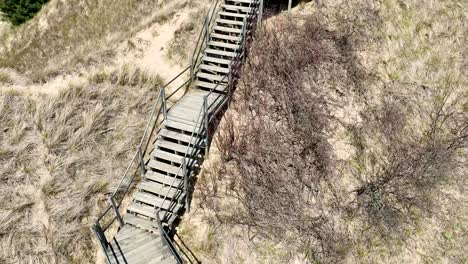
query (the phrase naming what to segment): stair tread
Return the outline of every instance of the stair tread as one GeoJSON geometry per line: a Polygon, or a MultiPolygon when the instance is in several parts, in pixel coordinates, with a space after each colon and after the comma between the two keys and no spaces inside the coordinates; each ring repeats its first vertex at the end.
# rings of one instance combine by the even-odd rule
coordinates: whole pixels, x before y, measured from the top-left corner
{"type": "Polygon", "coordinates": [[[197,79],[194,83],[195,86],[203,87],[209,89],[214,89],[217,91],[224,92],[227,86],[226,84],[219,84],[207,82],[202,81],[198,80],[197,79]]]}
{"type": "MultiPolygon", "coordinates": [[[[138,185],[138,189],[155,194],[165,197],[163,196],[167,195],[172,197],[176,195],[178,190],[174,187],[174,188],[169,187],[168,185],[164,185],[160,183],[147,180],[142,182],[138,185]]],[[[152,202],[151,204],[153,205],[157,205],[152,202]]]]}
{"type": "Polygon", "coordinates": [[[219,15],[227,16],[236,17],[243,18],[247,16],[246,14],[233,13],[231,12],[230,12],[223,11],[219,12],[219,15]]]}
{"type": "MultiPolygon", "coordinates": [[[[149,218],[150,219],[156,219],[156,214],[158,211],[158,209],[148,205],[141,204],[135,203],[133,203],[128,207],[127,211],[141,215],[149,218]]],[[[176,215],[171,212],[167,211],[160,211],[159,213],[159,217],[161,217],[165,215],[169,216],[172,215],[176,215]]],[[[179,204],[177,204],[176,208],[180,208],[182,206],[179,204]]],[[[170,204],[170,200],[168,200],[164,203],[170,204]]]]}
{"type": "Polygon", "coordinates": [[[212,28],[215,30],[217,30],[230,33],[235,33],[239,34],[242,33],[242,30],[237,28],[233,28],[221,26],[219,26],[217,25],[212,28]]]}
{"type": "Polygon", "coordinates": [[[124,218],[125,223],[129,224],[136,227],[152,232],[159,235],[159,231],[158,229],[157,222],[146,219],[136,216],[132,214],[127,214],[124,218]]]}
{"type": "Polygon", "coordinates": [[[209,56],[203,56],[202,59],[202,61],[205,61],[214,63],[227,65],[231,64],[231,62],[232,60],[217,58],[209,56]]]}
{"type": "Polygon", "coordinates": [[[240,47],[240,45],[227,43],[223,42],[215,41],[210,41],[209,40],[208,45],[211,46],[226,48],[236,50],[238,50],[240,47]]]}
{"type": "Polygon", "coordinates": [[[205,64],[201,64],[199,68],[207,71],[218,72],[226,74],[229,73],[229,68],[222,67],[218,66],[205,64]]]}
{"type": "Polygon", "coordinates": [[[240,36],[234,36],[223,34],[213,33],[209,35],[211,36],[209,37],[214,38],[221,39],[236,42],[240,42],[241,38],[240,36]]]}
{"type": "Polygon", "coordinates": [[[170,138],[188,143],[193,142],[196,140],[191,138],[193,137],[190,135],[174,131],[169,130],[165,128],[164,128],[160,130],[159,135],[161,136],[170,138]]]}
{"type": "Polygon", "coordinates": [[[240,6],[236,5],[222,4],[221,7],[227,10],[237,11],[248,12],[251,10],[256,9],[253,7],[240,6]]]}
{"type": "MultiPolygon", "coordinates": [[[[169,127],[181,130],[192,133],[193,130],[194,132],[194,128],[195,126],[200,127],[200,125],[193,124],[189,124],[183,123],[173,120],[168,119],[163,121],[163,125],[169,127]]],[[[195,129],[195,133],[197,133],[199,129],[195,129]]]]}
{"type": "Polygon", "coordinates": [[[239,21],[226,19],[218,18],[215,22],[223,24],[228,24],[242,26],[244,25],[243,21],[239,21]]]}
{"type": "Polygon", "coordinates": [[[258,0],[228,0],[226,1],[239,3],[252,4],[257,4],[258,2],[258,0]]]}
{"type": "Polygon", "coordinates": [[[149,170],[145,173],[145,177],[146,179],[158,182],[169,185],[172,185],[179,186],[181,180],[175,177],[167,175],[149,170]]]}
{"type": "Polygon", "coordinates": [[[207,79],[213,81],[222,82],[227,84],[228,80],[228,79],[227,75],[219,75],[206,73],[198,72],[196,75],[197,77],[207,79]]]}
{"type": "MultiPolygon", "coordinates": [[[[135,196],[135,200],[141,202],[148,204],[156,208],[161,208],[164,210],[173,212],[177,213],[180,210],[181,206],[179,203],[171,205],[169,202],[163,202],[166,196],[162,197],[160,197],[153,195],[149,193],[141,192],[137,192],[135,196]]],[[[174,197],[171,197],[167,196],[168,199],[172,199],[174,197]]]]}
{"type": "MultiPolygon", "coordinates": [[[[162,162],[151,159],[148,163],[148,167],[149,167],[153,169],[163,171],[172,174],[180,176],[184,176],[183,173],[182,169],[180,166],[176,166],[172,165],[162,162]]],[[[180,152],[184,152],[186,151],[188,147],[174,143],[165,141],[163,140],[157,140],[156,145],[159,146],[170,149],[180,152]]]]}
{"type": "Polygon", "coordinates": [[[214,49],[207,48],[206,50],[205,48],[205,53],[216,54],[216,55],[227,56],[233,58],[235,58],[237,54],[234,52],[223,51],[214,49]]]}

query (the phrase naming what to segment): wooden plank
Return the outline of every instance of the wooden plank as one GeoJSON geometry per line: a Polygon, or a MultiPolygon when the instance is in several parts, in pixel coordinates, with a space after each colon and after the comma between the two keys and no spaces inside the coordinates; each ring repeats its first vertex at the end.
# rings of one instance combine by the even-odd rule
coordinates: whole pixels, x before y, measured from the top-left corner
{"type": "Polygon", "coordinates": [[[208,48],[206,50],[205,48],[205,53],[209,54],[213,54],[223,56],[234,58],[238,55],[234,52],[231,52],[219,50],[208,48]]]}
{"type": "Polygon", "coordinates": [[[234,42],[236,43],[240,43],[241,39],[241,37],[239,36],[234,36],[223,34],[213,33],[209,35],[212,38],[221,39],[234,42]]]}
{"type": "Polygon", "coordinates": [[[244,25],[243,21],[239,21],[226,19],[219,18],[214,21],[217,23],[222,24],[226,24],[238,26],[242,26],[244,25]]]}
{"type": "Polygon", "coordinates": [[[224,91],[227,86],[228,85],[223,84],[219,84],[207,82],[202,81],[198,80],[197,79],[194,83],[195,87],[196,86],[202,87],[210,89],[214,89],[218,91],[224,91]]]}
{"type": "MultiPolygon", "coordinates": [[[[135,200],[146,203],[151,204],[155,207],[162,208],[163,210],[170,211],[178,212],[179,208],[180,210],[180,206],[181,205],[177,204],[178,207],[176,208],[168,202],[164,202],[163,203],[164,199],[163,197],[158,197],[154,195],[147,193],[142,192],[138,192],[135,196],[135,200]]],[[[168,196],[169,200],[170,199],[174,198],[172,196],[170,197],[168,196]]]]}
{"type": "MultiPolygon", "coordinates": [[[[190,125],[183,123],[178,122],[173,120],[164,120],[163,123],[163,125],[168,127],[181,130],[192,133],[193,129],[195,126],[196,125],[190,125]]],[[[197,132],[197,130],[194,131],[197,132]]]]}
{"type": "Polygon", "coordinates": [[[165,128],[164,128],[160,130],[158,135],[164,137],[165,137],[188,143],[193,142],[192,138],[191,135],[189,135],[182,133],[174,131],[169,130],[165,128]]]}
{"type": "Polygon", "coordinates": [[[232,44],[223,42],[215,41],[209,41],[208,44],[210,46],[225,48],[229,49],[238,50],[240,47],[240,45],[232,44]]]}
{"type": "Polygon", "coordinates": [[[222,4],[221,7],[226,10],[236,11],[240,12],[244,12],[246,13],[250,11],[255,10],[255,8],[241,6],[233,5],[222,4]]]}
{"type": "Polygon", "coordinates": [[[245,4],[254,4],[252,5],[258,4],[258,0],[226,0],[226,2],[244,3],[245,4]]]}
{"type": "Polygon", "coordinates": [[[233,60],[217,58],[209,56],[203,56],[202,59],[202,61],[205,61],[214,63],[227,65],[231,64],[231,61],[233,60]]]}
{"type": "Polygon", "coordinates": [[[242,30],[237,28],[226,27],[222,26],[214,26],[213,29],[216,30],[224,32],[231,33],[241,34],[242,32],[242,30]]]}
{"type": "Polygon", "coordinates": [[[228,80],[228,77],[225,75],[218,75],[206,73],[198,72],[196,75],[197,77],[207,79],[211,81],[215,81],[222,82],[227,84],[228,80]]]}
{"type": "MultiPolygon", "coordinates": [[[[138,185],[138,189],[155,194],[163,196],[169,193],[168,195],[172,197],[177,193],[177,189],[175,189],[163,184],[151,181],[143,181],[138,185]]],[[[155,205],[153,201],[149,204],[155,205]]]]}
{"type": "Polygon", "coordinates": [[[221,11],[220,13],[219,11],[219,15],[224,16],[228,16],[232,17],[243,18],[247,16],[247,14],[234,13],[232,12],[221,11]]]}
{"type": "MultiPolygon", "coordinates": [[[[148,167],[152,168],[153,169],[167,172],[176,175],[183,176],[183,173],[182,168],[165,163],[154,160],[150,160],[148,163],[148,167]]],[[[186,146],[170,142],[163,140],[158,140],[157,139],[156,144],[158,147],[162,147],[168,149],[174,150],[178,152],[185,152],[188,148],[190,152],[193,148],[186,146]]]]}
{"type": "Polygon", "coordinates": [[[180,184],[180,179],[176,178],[175,177],[175,180],[173,176],[165,175],[161,173],[156,172],[149,170],[148,170],[145,175],[145,179],[146,178],[153,181],[159,182],[164,184],[171,185],[173,184],[177,186],[180,184]]]}
{"type": "Polygon", "coordinates": [[[209,65],[205,64],[201,64],[200,66],[200,70],[201,69],[208,71],[222,73],[226,74],[229,73],[229,68],[217,66],[209,65]]]}
{"type": "Polygon", "coordinates": [[[137,227],[142,230],[146,230],[147,231],[152,232],[158,236],[160,231],[159,231],[158,227],[157,222],[146,219],[141,218],[136,216],[132,214],[127,214],[124,219],[127,224],[137,227]]]}

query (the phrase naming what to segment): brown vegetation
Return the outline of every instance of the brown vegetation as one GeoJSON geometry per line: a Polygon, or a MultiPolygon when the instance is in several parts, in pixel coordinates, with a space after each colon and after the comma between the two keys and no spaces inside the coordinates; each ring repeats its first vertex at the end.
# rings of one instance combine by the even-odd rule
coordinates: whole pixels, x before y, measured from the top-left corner
{"type": "MultiPolygon", "coordinates": [[[[466,146],[468,142],[467,94],[462,84],[455,82],[434,82],[434,86],[382,78],[380,69],[373,69],[363,64],[362,56],[372,54],[383,40],[381,35],[374,33],[382,30],[384,21],[377,10],[368,7],[352,9],[350,16],[335,16],[333,22],[319,14],[296,17],[292,25],[286,18],[276,18],[257,34],[242,74],[230,109],[222,121],[216,142],[219,152],[219,159],[215,156],[199,181],[196,194],[205,213],[201,213],[206,222],[220,230],[214,248],[198,251],[206,258],[217,256],[217,262],[230,262],[220,256],[224,237],[248,235],[249,254],[260,254],[259,245],[281,244],[275,263],[287,263],[299,259],[306,263],[335,263],[345,261],[370,263],[395,261],[405,247],[412,247],[413,240],[422,241],[426,261],[438,258],[430,252],[443,246],[444,240],[426,241],[424,229],[437,233],[440,223],[458,221],[466,192],[466,146]],[[222,226],[230,226],[223,231],[222,226]]],[[[457,237],[458,249],[445,258],[455,262],[464,262],[462,246],[467,241],[461,226],[462,235],[457,237]]],[[[256,256],[255,261],[261,262],[268,258],[256,256]]],[[[244,252],[237,260],[247,260],[244,252]]],[[[190,219],[183,231],[190,230],[190,219]]],[[[267,255],[272,257],[275,253],[268,251],[267,255]]]]}

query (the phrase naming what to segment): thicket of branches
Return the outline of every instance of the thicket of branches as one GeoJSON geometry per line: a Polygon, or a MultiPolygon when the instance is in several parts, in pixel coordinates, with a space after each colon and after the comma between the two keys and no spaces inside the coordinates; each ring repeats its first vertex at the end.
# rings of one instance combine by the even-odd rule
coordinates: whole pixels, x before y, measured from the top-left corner
{"type": "MultiPolygon", "coordinates": [[[[375,77],[362,68],[355,56],[360,41],[372,41],[362,36],[366,33],[353,20],[343,24],[343,28],[332,30],[323,24],[321,16],[309,16],[300,24],[291,24],[286,20],[275,21],[257,34],[233,99],[232,108],[225,116],[217,137],[222,163],[215,171],[206,173],[208,180],[200,185],[202,204],[215,210],[219,220],[226,223],[246,225],[257,233],[283,241],[310,261],[335,263],[356,252],[358,243],[367,243],[377,236],[391,243],[390,237],[404,240],[403,231],[413,228],[421,218],[435,212],[435,205],[445,186],[455,186],[464,180],[462,159],[467,142],[466,96],[453,87],[437,87],[426,89],[409,88],[397,82],[381,88],[388,92],[379,97],[369,95],[364,87],[375,81],[375,77]],[[354,148],[350,160],[341,160],[336,157],[331,140],[336,129],[343,125],[351,136],[349,144],[354,148]],[[361,98],[360,122],[349,126],[344,118],[335,115],[352,96],[361,98]],[[220,202],[217,197],[233,197],[241,206],[229,214],[219,210],[220,202]]],[[[380,23],[371,14],[368,23],[380,23]]]]}

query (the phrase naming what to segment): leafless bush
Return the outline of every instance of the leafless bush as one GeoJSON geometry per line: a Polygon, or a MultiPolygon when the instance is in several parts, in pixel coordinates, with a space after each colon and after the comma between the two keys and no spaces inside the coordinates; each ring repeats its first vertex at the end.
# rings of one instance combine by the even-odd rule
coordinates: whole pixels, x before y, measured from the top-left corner
{"type": "Polygon", "coordinates": [[[351,204],[353,213],[365,214],[365,220],[369,222],[371,227],[386,235],[400,236],[404,230],[412,227],[424,216],[436,216],[438,212],[436,205],[438,198],[447,185],[457,186],[464,177],[458,172],[463,166],[460,162],[463,155],[463,149],[468,141],[468,115],[463,110],[467,103],[467,98],[451,89],[442,89],[434,95],[426,96],[422,93],[411,93],[408,97],[399,96],[391,92],[387,94],[381,106],[363,113],[364,118],[361,139],[366,138],[365,142],[357,143],[367,150],[357,154],[358,168],[355,172],[355,176],[361,181],[360,187],[356,189],[356,204],[351,204]]]}
{"type": "Polygon", "coordinates": [[[228,194],[236,198],[242,205],[242,209],[228,219],[221,215],[221,220],[255,227],[262,235],[273,236],[280,240],[295,241],[296,250],[303,253],[308,259],[338,259],[345,255],[345,246],[347,239],[333,215],[340,214],[339,197],[331,192],[334,187],[332,183],[338,179],[333,169],[337,164],[327,139],[331,132],[330,122],[334,119],[330,114],[330,105],[336,103],[336,98],[355,87],[351,78],[340,78],[345,75],[353,76],[350,54],[342,47],[347,38],[346,34],[331,30],[321,23],[321,16],[310,16],[301,23],[291,24],[285,19],[267,25],[256,37],[247,62],[242,71],[239,87],[234,95],[233,104],[235,111],[226,115],[216,139],[222,159],[226,162],[221,173],[229,175],[228,194]],[[330,91],[323,74],[330,71],[337,74],[329,78],[342,83],[330,91]]]}
{"type": "MultiPolygon", "coordinates": [[[[309,16],[300,24],[280,20],[267,25],[255,38],[231,105],[221,124],[216,143],[223,163],[216,165],[215,172],[208,172],[204,183],[198,186],[203,200],[201,206],[213,208],[222,223],[245,225],[266,237],[288,242],[294,252],[302,253],[306,260],[335,263],[352,254],[359,255],[359,248],[374,246],[371,242],[375,237],[383,238],[383,247],[391,248],[393,238],[400,238],[423,217],[437,215],[438,196],[442,195],[441,190],[461,185],[464,166],[461,162],[467,142],[466,95],[448,87],[440,87],[431,89],[407,88],[402,81],[377,87],[383,94],[369,94],[366,87],[369,82],[376,86],[383,82],[374,82],[376,77],[362,67],[356,53],[366,41],[372,42],[379,38],[369,39],[360,27],[364,21],[346,20],[334,31],[323,25],[321,16],[309,16]],[[357,125],[344,128],[352,132],[353,156],[344,162],[338,160],[329,139],[336,139],[334,128],[347,122],[336,117],[336,112],[350,98],[362,100],[356,110],[362,118],[357,125]],[[221,202],[216,197],[234,198],[241,205],[229,212],[219,210],[221,202]]],[[[373,23],[379,24],[380,20],[372,10],[364,10],[373,23]]]]}

